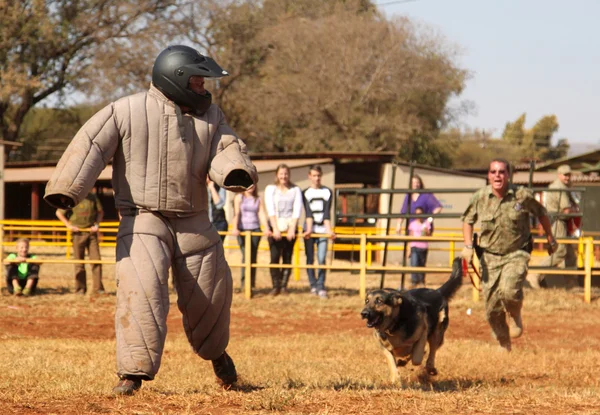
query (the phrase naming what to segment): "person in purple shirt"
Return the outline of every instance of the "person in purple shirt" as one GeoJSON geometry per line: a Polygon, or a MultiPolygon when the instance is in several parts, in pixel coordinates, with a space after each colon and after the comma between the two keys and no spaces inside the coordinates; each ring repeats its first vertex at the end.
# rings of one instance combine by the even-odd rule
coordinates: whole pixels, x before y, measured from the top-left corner
{"type": "MultiPolygon", "coordinates": [[[[410,209],[411,214],[419,213],[434,215],[441,212],[442,206],[436,197],[431,193],[408,193],[405,197],[400,214],[406,214],[408,210],[408,205],[409,197],[411,198],[410,209]]],[[[419,175],[413,175],[411,182],[411,189],[424,189],[423,181],[419,175]]],[[[424,274],[417,274],[412,277],[412,287],[424,286],[425,282],[424,274]]],[[[428,252],[428,250],[419,251],[418,260],[419,266],[425,266],[428,252]]],[[[396,229],[396,234],[402,234],[404,219],[398,219],[396,229]]],[[[433,225],[432,221],[424,220],[430,224],[429,234],[433,233],[433,225]]],[[[412,217],[409,222],[409,227],[417,219],[412,217]]],[[[411,254],[411,262],[413,259],[412,252],[411,254]]]]}
{"type": "MultiPolygon", "coordinates": [[[[442,205],[432,193],[413,193],[406,195],[400,213],[402,214],[406,214],[408,210],[408,203],[409,197],[411,198],[410,213],[414,214],[417,208],[422,209],[423,214],[432,214],[432,215],[440,213],[442,209],[442,205]]],[[[423,181],[420,176],[414,175],[411,182],[411,189],[424,189],[423,181]]],[[[396,229],[396,234],[401,234],[403,229],[403,219],[398,219],[396,229]]],[[[416,219],[411,218],[409,223],[416,219]]]]}

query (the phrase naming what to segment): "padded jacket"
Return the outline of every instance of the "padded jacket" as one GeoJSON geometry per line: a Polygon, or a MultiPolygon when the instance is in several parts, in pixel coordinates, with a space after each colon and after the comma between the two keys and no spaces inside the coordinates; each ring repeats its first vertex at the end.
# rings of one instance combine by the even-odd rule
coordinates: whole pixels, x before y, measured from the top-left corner
{"type": "Polygon", "coordinates": [[[180,108],[151,84],[149,91],[128,96],[106,106],[89,119],[76,135],[61,158],[46,187],[45,200],[56,208],[70,208],[78,204],[89,192],[101,172],[112,158],[113,162],[113,175],[112,179],[117,209],[140,208],[183,216],[191,215],[207,209],[206,173],[217,184],[225,189],[238,192],[246,189],[258,181],[257,171],[248,157],[246,147],[227,124],[223,112],[214,103],[203,116],[182,113],[180,108]],[[60,199],[61,194],[72,199],[66,203],[60,199]]]}

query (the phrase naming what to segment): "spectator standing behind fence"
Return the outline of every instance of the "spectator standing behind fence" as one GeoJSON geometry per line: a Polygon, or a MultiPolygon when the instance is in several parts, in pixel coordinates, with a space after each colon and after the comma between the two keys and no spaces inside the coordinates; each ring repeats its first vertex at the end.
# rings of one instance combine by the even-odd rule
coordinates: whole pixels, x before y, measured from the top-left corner
{"type": "Polygon", "coordinates": [[[21,295],[25,296],[34,295],[38,284],[39,276],[39,264],[35,263],[25,262],[35,258],[35,255],[29,253],[30,244],[28,239],[21,238],[16,241],[16,253],[12,253],[7,256],[6,260],[14,260],[18,262],[10,262],[6,263],[6,285],[9,293],[19,296],[21,295]]]}
{"type": "MultiPolygon", "coordinates": [[[[424,241],[412,241],[409,243],[410,251],[410,267],[423,267],[426,265],[426,261],[428,250],[428,242],[424,241]]],[[[431,234],[431,221],[420,218],[415,218],[415,220],[409,223],[409,235],[417,237],[428,236],[431,234]]],[[[425,285],[425,273],[411,273],[411,288],[424,287],[425,285]]],[[[422,214],[423,212],[421,208],[417,208],[415,211],[416,214],[422,214]]]]}
{"type": "MultiPolygon", "coordinates": [[[[74,259],[83,260],[85,257],[85,252],[87,249],[90,260],[101,260],[98,236],[99,224],[103,218],[103,207],[96,193],[90,192],[81,202],[71,209],[57,209],[56,215],[72,233],[72,237],[73,253],[74,259]]],[[[85,264],[79,263],[74,265],[75,279],[75,292],[82,295],[86,293],[87,289],[87,280],[85,264]]],[[[104,287],[102,281],[102,264],[91,264],[93,279],[92,294],[104,294],[104,287]]]]}
{"type": "MultiPolygon", "coordinates": [[[[267,222],[265,209],[261,199],[258,195],[257,187],[253,186],[248,190],[243,193],[236,195],[234,199],[234,214],[232,222],[232,233],[237,236],[242,256],[242,263],[246,262],[245,251],[245,245],[246,239],[242,232],[248,231],[255,232],[261,232],[261,223],[263,224],[264,234],[268,237],[272,236],[267,222]]],[[[257,256],[261,235],[251,235],[251,256],[250,260],[252,264],[257,264],[257,256]]],[[[257,269],[253,267],[251,270],[251,286],[255,289],[256,271],[257,269]]],[[[244,290],[245,278],[245,267],[241,268],[241,290],[244,290]]]]}
{"type": "Polygon", "coordinates": [[[511,338],[521,337],[523,330],[522,326],[521,311],[523,304],[523,283],[526,276],[533,243],[530,231],[530,214],[537,216],[547,236],[550,247],[549,251],[556,247],[546,210],[534,197],[531,191],[523,187],[509,187],[510,165],[505,159],[494,159],[490,164],[488,174],[489,185],[477,191],[472,197],[462,217],[464,245],[461,255],[469,264],[472,260],[474,251],[473,242],[473,226],[479,219],[481,228],[481,234],[479,240],[482,282],[482,288],[485,305],[486,318],[491,327],[494,336],[504,350],[511,351],[511,338]]]}
{"type": "MultiPolygon", "coordinates": [[[[332,191],[327,187],[321,185],[322,173],[322,167],[315,165],[309,168],[308,178],[311,182],[311,186],[304,190],[303,194],[306,219],[303,236],[305,243],[306,261],[307,265],[313,265],[314,261],[314,248],[316,243],[317,249],[317,258],[319,265],[325,265],[328,246],[328,238],[335,239],[336,236],[331,227],[330,214],[332,199],[332,191]],[[320,234],[327,234],[327,237],[312,237],[311,233],[320,234]]],[[[315,278],[315,269],[307,269],[308,277],[311,289],[311,294],[316,295],[323,299],[327,299],[327,292],[325,288],[325,281],[326,273],[325,269],[318,269],[318,278],[315,278]]]]}
{"type": "MultiPolygon", "coordinates": [[[[415,214],[416,209],[420,208],[423,214],[439,214],[442,210],[442,205],[432,193],[412,193],[406,195],[400,212],[402,214],[406,214],[408,211],[408,206],[409,198],[411,199],[410,208],[410,214],[415,214]]],[[[425,189],[422,179],[419,175],[413,175],[411,182],[411,189],[417,190],[418,189],[425,189]]],[[[400,219],[397,221],[396,232],[398,234],[402,234],[404,219],[400,219]]],[[[411,218],[409,223],[415,220],[415,218],[411,218]]],[[[432,232],[433,230],[433,224],[432,226],[432,232]]]]}
{"type": "MultiPolygon", "coordinates": [[[[228,229],[228,222],[227,222],[224,208],[226,201],[226,191],[224,188],[220,187],[207,177],[206,183],[207,183],[208,198],[209,214],[209,218],[211,222],[219,232],[226,232],[228,229]]],[[[227,236],[220,234],[222,243],[227,236]]]]}
{"type": "MultiPolygon", "coordinates": [[[[568,189],[571,187],[571,168],[567,165],[560,165],[557,171],[559,177],[549,185],[549,189],[564,189],[564,191],[553,191],[545,193],[545,206],[548,212],[555,215],[575,213],[579,211],[577,200],[568,189]]],[[[564,260],[565,267],[575,267],[577,264],[577,258],[573,244],[559,244],[554,253],[549,256],[542,259],[538,265],[544,267],[554,267],[561,264],[564,260]]],[[[554,237],[558,239],[571,236],[568,231],[570,218],[566,218],[557,216],[552,216],[552,229],[554,237]]],[[[527,280],[533,288],[547,287],[543,274],[529,274],[527,280]]],[[[574,286],[576,280],[574,276],[563,276],[566,286],[574,286]]]]}
{"type": "MultiPolygon", "coordinates": [[[[291,264],[292,257],[298,223],[302,209],[302,191],[290,181],[290,171],[288,165],[280,164],[276,170],[275,184],[268,185],[265,190],[265,204],[267,213],[272,231],[272,235],[268,239],[270,247],[271,264],[279,264],[281,259],[282,264],[291,264]]],[[[292,268],[270,268],[273,287],[270,295],[288,294],[287,286],[292,268]]]]}

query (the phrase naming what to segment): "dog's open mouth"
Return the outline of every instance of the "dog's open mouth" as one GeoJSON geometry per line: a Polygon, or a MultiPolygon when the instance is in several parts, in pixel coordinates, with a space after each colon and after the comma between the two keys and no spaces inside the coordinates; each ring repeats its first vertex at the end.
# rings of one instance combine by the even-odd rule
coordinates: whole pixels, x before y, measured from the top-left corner
{"type": "Polygon", "coordinates": [[[367,320],[367,326],[368,328],[372,328],[379,325],[383,319],[383,318],[380,314],[376,314],[373,316],[369,316],[369,318],[367,320]]]}

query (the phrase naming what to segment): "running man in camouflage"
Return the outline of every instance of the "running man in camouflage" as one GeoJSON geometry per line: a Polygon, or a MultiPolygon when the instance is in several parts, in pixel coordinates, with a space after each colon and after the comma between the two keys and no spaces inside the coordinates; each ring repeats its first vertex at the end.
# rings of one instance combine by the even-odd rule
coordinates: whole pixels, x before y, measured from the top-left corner
{"type": "Polygon", "coordinates": [[[511,338],[521,337],[522,331],[521,309],[523,302],[523,283],[526,277],[532,244],[530,229],[530,213],[538,218],[547,236],[551,251],[556,245],[546,210],[534,197],[532,192],[526,188],[509,186],[510,166],[505,159],[494,159],[490,164],[488,175],[489,185],[476,192],[472,198],[462,217],[464,246],[461,256],[470,262],[473,255],[473,226],[479,220],[481,224],[479,244],[483,251],[481,259],[483,296],[485,300],[486,318],[491,327],[494,336],[502,348],[511,351],[511,338]],[[507,323],[506,313],[510,318],[507,323]]]}

